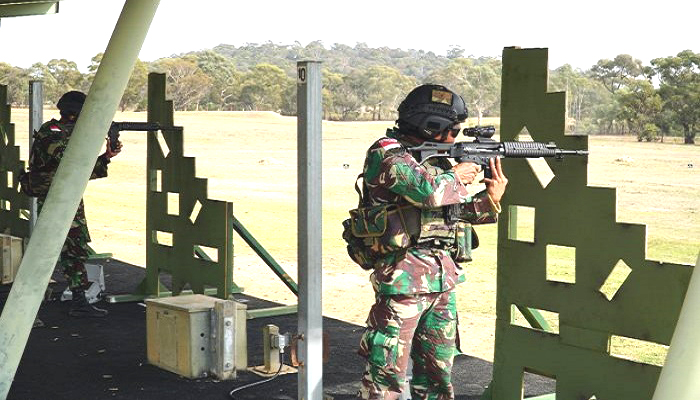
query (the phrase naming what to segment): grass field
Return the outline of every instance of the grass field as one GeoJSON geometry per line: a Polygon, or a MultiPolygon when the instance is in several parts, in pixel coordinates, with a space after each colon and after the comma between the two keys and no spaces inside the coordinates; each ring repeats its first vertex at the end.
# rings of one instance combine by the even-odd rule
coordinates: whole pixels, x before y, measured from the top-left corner
{"type": "MultiPolygon", "coordinates": [[[[175,122],[185,129],[185,155],[196,157],[197,177],[208,178],[209,198],[232,201],[235,215],[292,276],[296,277],[296,119],[265,112],[184,112],[175,114],[175,122]]],[[[700,248],[700,147],[669,143],[638,143],[635,138],[592,136],[590,142],[588,181],[590,186],[617,187],[617,221],[647,224],[647,259],[694,265],[700,248]]],[[[361,169],[366,148],[390,126],[392,122],[323,122],[323,267],[324,315],[362,325],[374,297],[366,273],[347,258],[341,235],[341,222],[357,203],[354,181],[361,169]]],[[[145,223],[146,141],[143,133],[123,132],[124,152],[110,164],[110,178],[91,182],[84,197],[95,251],[114,253],[115,258],[139,265],[145,265],[145,223]]],[[[482,245],[475,253],[476,260],[468,266],[468,282],[458,287],[461,336],[465,353],[492,360],[495,313],[496,226],[478,227],[482,245]]],[[[290,304],[296,299],[239,238],[235,238],[234,280],[251,295],[290,304]]],[[[27,110],[12,110],[23,160],[27,158],[27,110]]],[[[118,113],[114,120],[144,121],[146,113],[118,113]]],[[[55,115],[55,110],[45,110],[45,120],[55,115]]]]}

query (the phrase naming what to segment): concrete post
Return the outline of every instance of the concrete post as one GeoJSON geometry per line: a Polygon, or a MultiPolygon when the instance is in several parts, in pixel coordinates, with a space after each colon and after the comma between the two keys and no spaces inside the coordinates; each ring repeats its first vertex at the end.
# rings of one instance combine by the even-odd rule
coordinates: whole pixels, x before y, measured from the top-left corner
{"type": "Polygon", "coordinates": [[[131,74],[135,62],[159,3],[159,0],[126,0],[123,9],[87,97],[85,104],[48,194],[45,205],[35,227],[17,276],[0,318],[0,399],[6,399],[43,296],[73,218],[86,187],[98,154],[105,141],[105,136],[131,74]]]}

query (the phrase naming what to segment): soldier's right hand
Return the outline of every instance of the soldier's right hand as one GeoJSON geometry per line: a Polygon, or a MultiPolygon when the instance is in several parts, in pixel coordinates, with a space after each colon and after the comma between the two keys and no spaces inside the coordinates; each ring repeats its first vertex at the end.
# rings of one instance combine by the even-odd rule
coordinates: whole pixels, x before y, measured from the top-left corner
{"type": "Polygon", "coordinates": [[[452,169],[455,173],[462,184],[465,185],[472,183],[481,170],[481,166],[477,164],[469,162],[465,162],[456,164],[452,169]]]}
{"type": "Polygon", "coordinates": [[[106,149],[105,154],[108,159],[110,159],[114,157],[120,153],[122,149],[122,145],[121,141],[117,141],[117,145],[115,149],[112,149],[111,145],[111,141],[110,138],[107,138],[106,149]]]}

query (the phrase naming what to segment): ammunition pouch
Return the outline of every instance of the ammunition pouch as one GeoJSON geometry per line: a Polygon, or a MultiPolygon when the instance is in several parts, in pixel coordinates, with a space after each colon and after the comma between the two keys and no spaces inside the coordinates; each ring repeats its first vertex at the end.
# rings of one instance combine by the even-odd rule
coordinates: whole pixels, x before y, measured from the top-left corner
{"type": "Polygon", "coordinates": [[[472,261],[471,251],[479,246],[479,240],[476,232],[473,227],[469,223],[462,221],[458,221],[456,227],[455,246],[451,254],[453,258],[456,262],[467,262],[472,261]]]}
{"type": "Polygon", "coordinates": [[[51,183],[51,176],[48,174],[22,170],[19,174],[18,177],[19,182],[22,192],[31,197],[37,197],[46,196],[51,183]]]}
{"type": "Polygon", "coordinates": [[[364,269],[373,269],[375,263],[385,255],[410,247],[413,243],[413,238],[418,235],[420,223],[420,210],[410,205],[400,206],[393,204],[387,204],[378,206],[364,207],[350,210],[350,218],[343,221],[343,238],[348,243],[347,248],[349,256],[364,269]]]}

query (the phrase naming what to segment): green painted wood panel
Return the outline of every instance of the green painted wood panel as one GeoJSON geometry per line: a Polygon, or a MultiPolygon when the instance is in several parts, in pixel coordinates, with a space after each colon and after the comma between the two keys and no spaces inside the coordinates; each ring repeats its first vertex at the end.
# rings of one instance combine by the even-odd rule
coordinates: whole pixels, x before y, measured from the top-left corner
{"type": "MultiPolygon", "coordinates": [[[[661,367],[611,356],[609,352],[611,336],[621,336],[668,346],[674,330],[692,270],[690,266],[646,260],[646,229],[645,225],[616,222],[616,189],[587,186],[587,157],[570,157],[561,161],[546,159],[555,177],[544,189],[525,160],[504,160],[504,168],[509,179],[509,188],[501,203],[504,210],[523,205],[534,209],[534,240],[518,241],[513,232],[518,213],[502,212],[498,228],[497,315],[494,367],[494,380],[490,386],[490,398],[501,400],[521,399],[524,370],[556,378],[556,399],[638,400],[651,399],[661,367]],[[575,248],[575,277],[572,283],[547,280],[547,245],[575,248]],[[513,325],[511,321],[513,305],[558,313],[559,334],[513,325]],[[617,264],[627,265],[630,272],[610,301],[600,290],[617,264]]],[[[503,77],[500,140],[516,140],[519,133],[527,131],[534,141],[555,142],[560,148],[588,150],[588,137],[564,134],[565,92],[551,93],[547,90],[547,49],[506,48],[503,52],[503,77]]]]}

